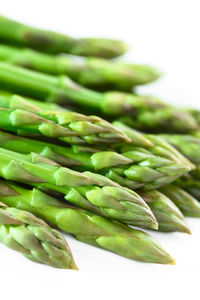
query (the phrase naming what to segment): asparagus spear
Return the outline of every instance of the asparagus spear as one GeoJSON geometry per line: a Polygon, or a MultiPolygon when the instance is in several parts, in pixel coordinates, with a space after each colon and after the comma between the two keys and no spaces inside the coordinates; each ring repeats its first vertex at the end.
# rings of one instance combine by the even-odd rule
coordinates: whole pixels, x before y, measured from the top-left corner
{"type": "Polygon", "coordinates": [[[192,175],[193,176],[197,179],[200,179],[200,155],[199,157],[200,150],[199,152],[200,146],[200,138],[196,136],[188,135],[179,135],[175,134],[173,135],[163,135],[161,136],[174,146],[189,159],[193,162],[196,166],[195,170],[193,170],[192,175]]]}
{"type": "Polygon", "coordinates": [[[154,238],[142,231],[132,229],[127,226],[115,221],[112,221],[100,216],[94,214],[88,211],[69,206],[45,194],[37,189],[29,190],[8,182],[1,182],[0,195],[0,200],[7,204],[7,205],[27,210],[36,214],[36,215],[53,224],[62,230],[71,233],[79,240],[104,249],[112,251],[122,256],[132,259],[145,262],[169,264],[174,264],[174,260],[166,253],[154,238]]]}
{"type": "MultiPolygon", "coordinates": [[[[188,202],[191,201],[189,202],[196,200],[200,201],[200,164],[199,153],[200,139],[196,133],[196,136],[188,135],[178,135],[176,134],[171,136],[166,134],[161,136],[173,145],[179,150],[195,164],[196,166],[195,170],[194,170],[189,174],[178,179],[175,183],[177,186],[181,188],[187,192],[187,198],[192,198],[192,200],[188,200],[188,202]]],[[[193,208],[191,214],[195,216],[195,211],[194,213],[195,208],[193,208]]],[[[176,195],[177,191],[174,192],[174,197],[177,198],[180,196],[176,195]]],[[[196,210],[197,216],[199,216],[199,213],[197,207],[196,210]]],[[[196,206],[198,206],[196,203],[195,201],[196,206]]],[[[190,210],[189,213],[190,215],[190,210]]]]}
{"type": "Polygon", "coordinates": [[[0,16],[0,41],[7,42],[16,45],[22,46],[26,46],[37,49],[44,52],[51,53],[60,53],[64,52],[69,53],[76,55],[104,57],[107,58],[111,58],[119,56],[123,54],[127,51],[127,44],[121,41],[111,39],[101,38],[84,38],[76,39],[66,35],[57,33],[50,31],[39,29],[14,21],[3,16],[0,16]]]}
{"type": "MultiPolygon", "coordinates": [[[[70,110],[60,106],[53,103],[49,103],[38,101],[34,99],[20,96],[21,95],[14,94],[0,90],[0,107],[1,107],[9,109],[21,109],[35,113],[43,113],[51,111],[60,112],[70,112],[70,110]]],[[[141,133],[135,130],[131,129],[132,133],[131,138],[131,143],[138,146],[144,147],[148,147],[152,146],[152,142],[148,139],[141,133]]],[[[118,132],[121,133],[124,138],[124,141],[130,142],[130,140],[125,133],[123,133],[124,128],[123,127],[121,131],[118,127],[118,132]]],[[[74,115],[76,115],[75,112],[74,115]]],[[[79,115],[78,113],[77,116],[79,115]]]]}
{"type": "Polygon", "coordinates": [[[177,186],[171,184],[171,185],[166,186],[161,188],[160,191],[163,193],[172,200],[185,216],[194,217],[200,217],[200,203],[190,194],[183,189],[177,186]]]}
{"type": "Polygon", "coordinates": [[[191,174],[187,174],[187,176],[183,176],[178,179],[175,183],[178,187],[180,187],[185,190],[195,198],[199,201],[200,201],[200,183],[199,179],[194,178],[191,174]]]}
{"type": "MultiPolygon", "coordinates": [[[[27,258],[35,262],[49,265],[56,268],[77,269],[73,259],[71,251],[65,240],[58,231],[49,227],[43,220],[39,219],[29,212],[18,209],[19,208],[8,207],[4,204],[0,202],[0,242],[12,249],[22,253],[27,258]]],[[[0,197],[18,197],[18,194],[16,190],[10,188],[5,182],[0,185],[0,197]]]]}
{"type": "Polygon", "coordinates": [[[143,123],[144,119],[149,128],[157,128],[159,131],[164,130],[172,130],[173,127],[174,132],[187,132],[198,129],[198,124],[191,114],[186,111],[178,110],[163,103],[153,97],[141,96],[117,92],[112,92],[102,93],[93,91],[85,88],[77,84],[67,77],[65,76],[57,76],[49,75],[25,69],[20,67],[14,66],[1,62],[0,65],[0,84],[4,89],[6,88],[14,92],[28,95],[45,101],[56,102],[61,102],[67,104],[74,105],[96,114],[103,114],[108,116],[108,118],[115,118],[123,115],[127,115],[131,116],[131,120],[137,119],[137,123],[143,123]],[[151,118],[145,116],[150,110],[151,118]],[[154,121],[152,123],[152,116],[154,121]]]}
{"type": "Polygon", "coordinates": [[[34,99],[26,97],[21,96],[17,94],[13,94],[7,91],[1,90],[0,91],[0,107],[6,108],[15,109],[17,108],[26,110],[35,113],[42,113],[47,111],[51,111],[64,112],[64,111],[69,112],[70,110],[54,103],[44,102],[38,101],[34,99]]]}
{"type": "MultiPolygon", "coordinates": [[[[71,166],[76,169],[79,164],[85,168],[92,169],[92,164],[94,160],[94,154],[90,155],[89,153],[77,152],[72,148],[68,148],[35,140],[26,139],[3,132],[0,131],[0,146],[6,149],[23,153],[29,153],[34,151],[43,156],[54,160],[63,165],[67,166],[71,166]]],[[[162,194],[155,191],[144,193],[145,197],[143,198],[151,208],[153,213],[156,215],[160,230],[170,231],[187,231],[186,226],[183,219],[181,217],[177,212],[177,208],[172,205],[169,199],[164,199],[166,198],[162,194]],[[165,223],[163,223],[163,214],[166,214],[165,219],[165,223]]],[[[123,157],[119,154],[113,152],[113,157],[118,158],[116,162],[123,164],[123,157]]],[[[106,156],[106,152],[98,152],[105,156],[99,161],[105,161],[106,156]]],[[[110,160],[109,164],[113,163],[113,160],[111,158],[111,152],[107,151],[110,156],[110,160]]],[[[126,185],[127,178],[123,184],[126,185]]],[[[147,160],[148,159],[154,156],[148,156],[147,160]]],[[[135,182],[135,186],[140,184],[135,182]]],[[[131,182],[133,187],[134,182],[129,181],[131,182]]],[[[148,183],[143,186],[148,186],[148,183]]],[[[139,151],[137,151],[137,152],[139,156],[139,151]]],[[[131,162],[134,164],[135,161],[131,162]]],[[[143,153],[141,151],[141,156],[143,153]]],[[[135,160],[137,157],[135,155],[135,160]]],[[[161,157],[161,162],[163,161],[161,157]]],[[[141,165],[141,170],[143,167],[141,165]]],[[[141,195],[141,192],[138,193],[141,195]]],[[[165,162],[168,160],[164,160],[165,162]]]]}
{"type": "Polygon", "coordinates": [[[110,90],[108,89],[130,91],[135,85],[142,85],[153,81],[160,77],[160,72],[151,66],[130,64],[119,62],[114,62],[99,58],[79,58],[79,57],[61,54],[55,56],[41,53],[27,48],[18,48],[0,44],[0,60],[13,64],[46,73],[56,75],[63,74],[67,75],[80,84],[91,88],[103,90],[110,90]]]}
{"type": "Polygon", "coordinates": [[[197,137],[190,135],[182,135],[174,134],[170,135],[166,134],[163,134],[162,137],[174,146],[190,160],[196,165],[200,165],[200,154],[199,156],[200,150],[200,139],[197,137]]]}
{"type": "Polygon", "coordinates": [[[150,191],[140,191],[139,194],[147,203],[155,215],[159,225],[158,229],[161,231],[168,232],[172,232],[176,231],[188,233],[190,234],[191,233],[187,225],[181,212],[178,208],[171,200],[171,198],[166,197],[164,194],[158,191],[154,190],[150,191]]]}
{"type": "Polygon", "coordinates": [[[66,200],[76,205],[93,211],[101,215],[125,222],[126,223],[141,226],[146,226],[152,228],[157,228],[157,222],[150,209],[140,196],[133,191],[119,186],[119,185],[103,176],[90,172],[86,172],[80,173],[67,168],[61,167],[51,160],[45,158],[35,153],[31,153],[26,155],[0,148],[0,176],[7,179],[39,186],[60,192],[64,194],[66,200]]]}
{"type": "MultiPolygon", "coordinates": [[[[144,138],[148,139],[150,141],[151,145],[150,151],[154,154],[171,160],[178,163],[184,164],[192,169],[195,169],[195,165],[192,163],[186,158],[178,151],[161,137],[161,136],[149,134],[143,134],[144,138]]],[[[124,144],[115,145],[114,148],[116,148],[119,152],[130,151],[133,149],[133,145],[135,145],[135,133],[137,133],[135,130],[127,126],[120,122],[116,121],[112,123],[114,124],[113,125],[123,131],[128,137],[131,141],[128,145],[124,144]]]]}
{"type": "Polygon", "coordinates": [[[76,170],[83,171],[88,170],[97,172],[106,176],[107,178],[112,179],[122,185],[134,189],[140,187],[147,189],[157,188],[170,182],[191,169],[184,164],[175,162],[157,155],[152,154],[151,149],[148,150],[144,148],[136,147],[132,146],[131,151],[122,152],[122,154],[112,151],[99,151],[92,148],[76,146],[69,148],[36,140],[27,139],[1,131],[0,132],[0,146],[6,149],[22,153],[28,154],[31,152],[35,152],[47,158],[55,161],[61,165],[72,168],[76,170]]]}
{"type": "Polygon", "coordinates": [[[0,108],[0,127],[6,130],[10,130],[19,134],[44,136],[53,138],[57,138],[62,141],[67,143],[84,144],[116,143],[122,141],[129,142],[128,137],[122,132],[106,121],[96,116],[87,116],[73,112],[62,112],[52,111],[37,113],[27,111],[20,109],[13,109],[9,110],[0,108]]]}

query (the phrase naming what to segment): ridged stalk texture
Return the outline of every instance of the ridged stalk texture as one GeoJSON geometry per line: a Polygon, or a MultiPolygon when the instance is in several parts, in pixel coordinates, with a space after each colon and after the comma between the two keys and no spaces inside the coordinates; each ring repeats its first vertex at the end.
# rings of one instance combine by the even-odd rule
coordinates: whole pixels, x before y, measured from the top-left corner
{"type": "Polygon", "coordinates": [[[122,141],[129,142],[128,137],[122,132],[106,121],[96,116],[87,116],[73,112],[64,112],[50,111],[38,113],[27,111],[23,109],[2,109],[2,106],[0,109],[0,127],[3,129],[18,133],[18,134],[34,136],[44,136],[50,138],[57,138],[63,142],[75,144],[106,144],[122,142],[122,141]]]}
{"type": "Polygon", "coordinates": [[[177,180],[175,182],[176,186],[180,187],[185,190],[195,198],[199,201],[200,201],[200,180],[192,176],[192,174],[187,174],[187,176],[185,175],[181,177],[177,180]]]}
{"type": "MultiPolygon", "coordinates": [[[[151,134],[142,134],[143,138],[149,141],[149,146],[150,151],[154,154],[181,164],[183,164],[191,169],[195,169],[195,165],[178,151],[176,148],[171,145],[164,139],[160,136],[151,134]]],[[[113,125],[123,131],[128,137],[131,140],[130,143],[126,144],[123,143],[121,144],[114,145],[114,149],[117,149],[120,153],[124,151],[130,151],[135,148],[134,147],[135,145],[139,145],[140,140],[135,138],[136,137],[138,132],[130,127],[125,125],[121,122],[115,121],[113,125]]]]}
{"type": "Polygon", "coordinates": [[[173,185],[169,185],[161,188],[160,191],[170,198],[181,211],[182,212],[184,216],[193,217],[200,217],[200,205],[199,201],[190,194],[183,189],[177,186],[173,185]]]}
{"type": "Polygon", "coordinates": [[[90,172],[86,172],[80,173],[67,168],[62,167],[54,162],[35,153],[31,153],[26,155],[0,148],[0,176],[6,179],[38,186],[48,189],[57,191],[65,195],[66,200],[76,205],[90,210],[107,217],[122,221],[129,224],[140,226],[146,226],[150,228],[157,228],[157,221],[149,208],[142,198],[135,192],[119,185],[105,177],[101,175],[90,172]]]}
{"type": "Polygon", "coordinates": [[[158,225],[158,230],[166,232],[173,232],[175,231],[187,233],[191,233],[189,228],[184,219],[184,217],[181,212],[178,208],[171,200],[172,199],[167,197],[167,196],[160,192],[156,190],[151,190],[153,191],[140,191],[139,193],[142,198],[146,201],[156,217],[159,227],[158,225]]]}
{"type": "MultiPolygon", "coordinates": [[[[51,228],[42,220],[33,215],[32,213],[12,207],[8,207],[4,204],[0,202],[0,242],[6,246],[23,254],[27,258],[35,262],[49,265],[56,268],[77,269],[73,259],[71,251],[65,240],[57,230],[51,228]]],[[[0,184],[0,197],[1,199],[7,196],[10,197],[14,196],[18,197],[17,191],[12,189],[4,183],[0,184]]]]}
{"type": "Polygon", "coordinates": [[[154,238],[142,231],[132,229],[129,227],[118,222],[109,220],[85,210],[70,207],[36,189],[28,190],[11,183],[5,182],[1,182],[0,195],[0,200],[7,204],[7,205],[27,210],[36,214],[40,217],[56,226],[62,230],[71,233],[79,240],[100,248],[112,251],[122,256],[132,259],[145,262],[153,263],[174,264],[174,261],[159,244],[154,238]]]}
{"type": "Polygon", "coordinates": [[[125,151],[120,154],[114,151],[101,151],[94,148],[79,146],[65,147],[41,141],[24,138],[1,131],[0,132],[0,146],[6,149],[26,154],[33,152],[35,152],[42,156],[52,160],[63,166],[68,167],[78,171],[86,171],[88,170],[97,172],[118,183],[131,189],[142,188],[147,190],[160,187],[173,181],[190,170],[190,167],[181,162],[176,162],[172,160],[152,153],[151,148],[147,149],[139,147],[131,146],[131,151],[125,151]]]}
{"type": "MultiPolygon", "coordinates": [[[[12,109],[22,109],[30,112],[37,113],[45,113],[50,111],[59,112],[70,112],[71,110],[53,103],[42,102],[34,99],[21,96],[21,95],[9,93],[8,91],[4,91],[0,90],[0,106],[1,108],[12,109]]],[[[114,126],[116,131],[117,128],[118,133],[122,134],[122,138],[124,138],[124,142],[130,142],[135,145],[143,147],[148,147],[152,146],[152,142],[148,139],[143,134],[136,130],[130,129],[129,135],[130,133],[131,137],[132,138],[128,138],[128,137],[124,132],[124,128],[129,128],[122,124],[121,123],[122,129],[121,131],[120,127],[119,122],[113,122],[113,124],[116,123],[117,127],[114,126]]]]}
{"type": "Polygon", "coordinates": [[[192,174],[196,179],[200,179],[200,138],[196,136],[188,135],[179,135],[173,134],[175,135],[163,135],[161,136],[174,146],[182,153],[196,165],[196,167],[192,174]]]}
{"type": "Polygon", "coordinates": [[[54,75],[65,74],[80,84],[87,87],[100,90],[116,90],[131,91],[134,86],[146,84],[160,78],[160,72],[153,67],[146,65],[135,65],[116,61],[115,62],[100,58],[80,58],[80,57],[63,54],[59,54],[55,56],[39,52],[26,48],[18,48],[0,44],[0,60],[16,65],[41,72],[54,75]]]}
{"type": "MultiPolygon", "coordinates": [[[[127,144],[123,144],[125,143],[115,145],[115,148],[118,149],[126,148],[131,150],[133,146],[144,147],[151,151],[155,154],[174,161],[178,163],[178,162],[182,162],[194,169],[194,166],[182,155],[173,147],[168,143],[158,136],[155,135],[143,134],[138,131],[131,128],[118,121],[113,121],[114,128],[122,137],[127,144]]],[[[0,107],[9,109],[13,110],[18,109],[22,109],[34,113],[43,113],[47,119],[48,114],[53,115],[70,116],[70,111],[63,108],[63,107],[53,104],[43,103],[39,101],[2,91],[0,91],[0,107]],[[65,115],[63,112],[64,109],[65,115]]],[[[76,136],[76,141],[74,137],[73,142],[74,144],[79,142],[76,136]]],[[[105,148],[101,142],[101,148],[108,149],[105,144],[105,148]]],[[[71,112],[71,116],[76,116],[76,113],[71,112]]],[[[90,148],[85,148],[89,151],[90,148]]],[[[78,130],[75,127],[74,130],[78,130]]],[[[21,131],[18,133],[24,133],[21,131]]]]}
{"type": "Polygon", "coordinates": [[[0,16],[0,41],[3,42],[11,43],[11,44],[33,48],[44,52],[51,53],[70,53],[75,55],[103,57],[107,58],[111,58],[116,57],[121,55],[127,51],[127,47],[126,43],[117,40],[102,38],[82,38],[78,39],[62,34],[50,31],[35,28],[15,21],[7,18],[3,16],[0,16]]]}
{"type": "Polygon", "coordinates": [[[112,92],[102,93],[85,88],[72,81],[69,77],[61,75],[57,76],[50,75],[29,70],[1,62],[0,65],[0,86],[13,91],[13,92],[37,98],[44,101],[59,103],[63,103],[64,105],[77,106],[81,112],[87,111],[87,113],[98,114],[102,115],[109,119],[114,119],[121,116],[125,116],[122,120],[122,122],[139,129],[145,129],[149,131],[168,132],[190,132],[198,129],[198,124],[193,116],[189,112],[172,107],[153,97],[147,96],[141,96],[119,92],[112,92]]]}

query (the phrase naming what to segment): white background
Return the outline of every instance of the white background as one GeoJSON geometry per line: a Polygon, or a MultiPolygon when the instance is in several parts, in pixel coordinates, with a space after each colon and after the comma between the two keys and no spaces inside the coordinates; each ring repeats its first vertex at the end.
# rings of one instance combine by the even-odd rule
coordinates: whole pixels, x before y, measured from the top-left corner
{"type": "MultiPolygon", "coordinates": [[[[165,73],[164,78],[156,83],[140,89],[141,92],[154,94],[169,102],[180,105],[200,107],[199,101],[200,47],[199,39],[200,19],[199,1],[169,0],[133,0],[115,1],[109,0],[93,1],[86,0],[60,1],[2,0],[0,6],[0,13],[15,19],[45,28],[52,29],[75,36],[101,36],[118,38],[126,41],[130,44],[131,49],[124,59],[132,62],[153,64],[160,67],[165,73]]],[[[191,236],[179,233],[166,234],[152,233],[160,241],[163,246],[176,260],[177,266],[167,266],[138,263],[81,243],[68,236],[67,237],[80,271],[60,270],[35,264],[25,259],[19,254],[0,245],[0,275],[1,299],[31,299],[100,299],[199,299],[200,241],[200,219],[187,219],[193,234],[191,236]]]]}

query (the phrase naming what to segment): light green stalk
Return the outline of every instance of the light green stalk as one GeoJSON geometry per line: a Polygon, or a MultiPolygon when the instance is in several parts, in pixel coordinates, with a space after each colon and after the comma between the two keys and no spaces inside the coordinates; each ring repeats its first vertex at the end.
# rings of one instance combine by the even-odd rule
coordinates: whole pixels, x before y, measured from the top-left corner
{"type": "Polygon", "coordinates": [[[66,35],[50,31],[39,29],[14,21],[3,16],[0,16],[0,41],[6,42],[11,44],[33,48],[44,52],[51,53],[64,53],[62,52],[70,53],[75,55],[92,56],[110,58],[116,57],[121,55],[127,51],[127,44],[121,41],[111,39],[101,38],[86,38],[76,39],[66,35]]]}
{"type": "Polygon", "coordinates": [[[174,184],[179,187],[185,190],[195,198],[199,201],[200,201],[200,183],[199,179],[194,178],[191,174],[187,174],[187,177],[186,175],[179,178],[174,184]]]}
{"type": "MultiPolygon", "coordinates": [[[[56,104],[38,101],[34,99],[21,96],[0,90],[0,107],[10,109],[22,109],[30,112],[37,113],[45,113],[50,111],[59,112],[70,112],[70,110],[56,104]]],[[[132,134],[131,135],[131,143],[137,146],[145,147],[149,147],[152,146],[152,142],[148,139],[141,133],[135,130],[131,129],[132,134]]],[[[124,141],[130,142],[129,138],[123,133],[124,127],[123,125],[122,130],[118,128],[117,132],[122,134],[122,139],[124,136],[124,141]]],[[[119,127],[120,122],[116,122],[117,126],[116,128],[119,127]]],[[[75,112],[74,115],[76,115],[75,112]]]]}
{"type": "Polygon", "coordinates": [[[142,198],[133,191],[122,187],[105,177],[91,172],[86,172],[80,173],[67,168],[61,167],[54,162],[35,153],[31,153],[26,155],[0,148],[0,176],[7,179],[43,187],[63,193],[66,200],[78,206],[94,211],[94,212],[107,217],[122,221],[129,224],[140,226],[146,226],[152,228],[157,228],[157,222],[151,211],[142,198]]]}
{"type": "Polygon", "coordinates": [[[173,160],[156,155],[151,152],[151,148],[148,149],[132,146],[131,151],[125,151],[120,154],[113,151],[98,151],[93,148],[76,146],[69,148],[36,140],[28,139],[0,131],[0,146],[3,148],[14,151],[27,154],[35,152],[46,158],[51,159],[63,166],[72,168],[76,170],[83,171],[88,170],[97,172],[104,175],[108,178],[117,182],[123,186],[133,189],[140,187],[142,187],[147,190],[160,187],[173,181],[191,169],[184,164],[175,162],[173,160]]]}
{"type": "Polygon", "coordinates": [[[151,66],[143,65],[137,65],[119,62],[117,61],[110,61],[100,58],[82,58],[70,55],[60,54],[55,56],[41,53],[27,48],[18,48],[0,44],[0,60],[23,67],[46,73],[52,74],[54,75],[65,74],[80,84],[94,89],[107,90],[118,90],[131,91],[133,86],[146,84],[155,80],[160,77],[160,72],[151,66]]]}
{"type": "Polygon", "coordinates": [[[13,94],[7,91],[0,90],[0,107],[10,109],[17,109],[17,108],[29,111],[35,113],[41,113],[49,111],[64,112],[64,111],[69,112],[70,110],[54,103],[50,103],[46,102],[38,101],[34,99],[26,97],[21,96],[17,94],[13,94]]]}
{"type": "Polygon", "coordinates": [[[190,194],[183,189],[177,186],[171,184],[171,185],[166,186],[161,188],[160,191],[170,198],[182,212],[183,214],[184,215],[190,217],[200,217],[200,203],[190,194]]]}
{"type": "Polygon", "coordinates": [[[74,207],[70,207],[34,188],[33,190],[27,190],[14,184],[2,181],[0,189],[0,200],[7,204],[7,205],[27,210],[36,214],[40,217],[56,226],[62,230],[71,233],[79,240],[104,249],[112,251],[122,256],[132,259],[145,262],[169,264],[174,264],[174,260],[167,254],[153,237],[141,231],[132,229],[127,226],[115,221],[112,221],[85,210],[78,209],[74,207]]]}
{"type": "Polygon", "coordinates": [[[63,142],[77,144],[104,144],[117,143],[121,141],[129,142],[128,137],[122,132],[106,121],[96,116],[87,116],[73,112],[62,112],[52,111],[37,113],[26,111],[23,109],[0,109],[0,127],[3,129],[18,133],[18,134],[34,136],[43,136],[53,138],[57,138],[63,142]]]}
{"type": "Polygon", "coordinates": [[[164,134],[160,136],[163,137],[166,141],[170,143],[175,147],[197,166],[200,165],[200,138],[190,135],[180,135],[174,134],[170,135],[164,134]]]}
{"type": "Polygon", "coordinates": [[[200,180],[200,139],[198,136],[186,135],[175,135],[177,134],[171,135],[166,135],[166,134],[161,136],[174,146],[184,155],[194,163],[196,167],[195,170],[193,170],[191,174],[195,179],[200,180]]]}
{"type": "Polygon", "coordinates": [[[178,208],[171,200],[171,198],[166,197],[164,194],[158,191],[154,190],[150,191],[141,191],[139,192],[140,196],[144,199],[151,209],[156,217],[159,227],[158,225],[158,230],[166,232],[172,232],[176,231],[180,232],[191,233],[187,225],[181,212],[178,208]]]}
{"type": "Polygon", "coordinates": [[[143,128],[144,122],[146,127],[158,130],[159,132],[164,131],[185,132],[189,132],[193,130],[197,130],[198,126],[196,121],[189,112],[170,107],[154,97],[141,96],[119,92],[111,92],[103,93],[92,91],[77,84],[69,78],[65,76],[57,76],[49,75],[25,69],[1,62],[0,65],[0,87],[6,88],[14,92],[31,96],[45,101],[58,103],[59,102],[69,105],[77,106],[81,111],[85,110],[88,113],[99,114],[107,116],[107,118],[115,118],[121,116],[125,116],[133,121],[138,121],[131,125],[139,128],[143,128]]]}
{"type": "MultiPolygon", "coordinates": [[[[49,265],[53,267],[67,269],[77,269],[73,259],[71,251],[65,240],[58,231],[49,227],[43,220],[39,219],[29,212],[17,208],[9,207],[0,202],[0,242],[6,246],[23,254],[27,258],[35,262],[49,265]]],[[[5,197],[13,196],[18,197],[17,191],[11,189],[6,183],[0,183],[0,195],[1,201],[5,197]]]]}

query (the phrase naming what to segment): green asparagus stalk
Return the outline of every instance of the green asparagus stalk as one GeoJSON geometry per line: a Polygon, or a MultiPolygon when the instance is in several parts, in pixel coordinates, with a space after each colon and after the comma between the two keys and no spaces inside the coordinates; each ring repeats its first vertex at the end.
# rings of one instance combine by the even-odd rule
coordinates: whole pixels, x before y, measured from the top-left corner
{"type": "Polygon", "coordinates": [[[153,97],[141,96],[119,92],[112,92],[102,93],[93,91],[85,88],[75,83],[69,78],[65,76],[57,76],[49,75],[26,69],[1,62],[0,65],[0,86],[13,91],[13,92],[28,95],[46,101],[58,103],[59,102],[69,105],[76,105],[80,109],[89,111],[93,113],[107,115],[108,118],[114,118],[125,115],[131,116],[131,120],[138,120],[137,122],[142,124],[144,120],[148,124],[149,128],[153,127],[155,129],[162,131],[172,130],[172,126],[174,132],[189,132],[198,128],[198,124],[191,114],[186,111],[176,109],[165,104],[153,97]],[[151,118],[145,116],[149,112],[153,114],[151,118]]]}
{"type": "Polygon", "coordinates": [[[112,251],[122,256],[139,261],[154,263],[174,264],[174,260],[166,253],[154,238],[142,231],[135,230],[118,222],[109,220],[103,217],[94,214],[88,211],[69,206],[45,194],[37,189],[29,190],[7,182],[1,182],[0,195],[0,200],[10,206],[16,207],[21,209],[25,209],[33,213],[56,226],[62,230],[71,233],[79,240],[104,249],[112,251]]]}
{"type": "Polygon", "coordinates": [[[161,135],[166,141],[170,143],[174,146],[190,160],[196,165],[200,165],[200,138],[190,135],[185,135],[171,134],[173,135],[163,134],[165,135],[161,135]]]}
{"type": "Polygon", "coordinates": [[[129,142],[128,137],[122,132],[106,121],[96,116],[87,116],[73,112],[63,112],[51,111],[40,113],[35,113],[19,109],[0,109],[0,128],[21,134],[33,136],[43,136],[52,138],[56,138],[66,143],[81,144],[104,144],[117,143],[121,141],[129,142]]]}
{"type": "Polygon", "coordinates": [[[176,134],[172,135],[163,135],[161,136],[174,146],[189,159],[193,162],[196,166],[195,170],[192,171],[192,177],[193,175],[196,179],[200,179],[200,138],[196,136],[188,135],[179,135],[176,134]]]}
{"type": "Polygon", "coordinates": [[[174,183],[179,186],[175,187],[163,188],[162,191],[166,189],[166,194],[169,195],[176,204],[182,211],[186,215],[190,216],[199,217],[199,209],[200,205],[195,199],[200,200],[200,181],[199,183],[200,175],[200,158],[199,160],[200,138],[190,135],[177,135],[179,134],[168,135],[166,134],[161,136],[174,146],[189,159],[196,165],[196,168],[189,174],[178,179],[178,181],[174,183]]]}
{"type": "Polygon", "coordinates": [[[193,217],[200,217],[200,203],[190,194],[183,189],[177,186],[171,184],[171,185],[166,186],[161,188],[160,191],[163,193],[172,200],[179,209],[180,209],[184,216],[193,217]]]}
{"type": "Polygon", "coordinates": [[[31,153],[26,155],[0,148],[0,176],[7,179],[34,185],[47,189],[54,190],[64,194],[66,200],[76,205],[107,217],[122,221],[131,225],[144,226],[152,228],[157,228],[157,221],[149,208],[142,198],[133,191],[122,187],[105,177],[91,172],[86,172],[80,173],[67,168],[61,167],[54,162],[35,153],[31,153]]]}
{"type": "Polygon", "coordinates": [[[183,176],[179,178],[179,179],[175,181],[176,186],[177,186],[185,190],[195,198],[199,201],[200,201],[200,181],[194,177],[190,174],[190,173],[186,175],[188,176],[183,176]]]}
{"type": "MultiPolygon", "coordinates": [[[[34,151],[39,154],[47,158],[52,159],[63,165],[67,166],[71,166],[76,169],[79,164],[85,168],[94,169],[93,162],[96,161],[94,156],[86,152],[77,152],[72,148],[68,148],[35,140],[23,138],[0,131],[0,146],[6,149],[23,153],[29,153],[34,151]]],[[[144,193],[145,197],[143,198],[148,204],[151,207],[152,211],[155,215],[159,225],[159,230],[172,231],[187,231],[184,221],[181,217],[177,212],[177,208],[174,208],[173,204],[170,204],[170,200],[165,197],[160,193],[153,191],[153,196],[149,192],[144,193]],[[163,220],[162,215],[166,214],[167,221],[163,224],[163,220]],[[170,226],[170,219],[172,223],[170,226]]],[[[123,156],[114,152],[113,153],[113,158],[116,157],[116,163],[120,164],[121,160],[121,164],[126,162],[125,157],[123,162],[123,156]]],[[[100,152],[98,153],[105,157],[101,159],[99,158],[102,163],[106,160],[106,152],[100,152]]],[[[107,152],[110,156],[110,164],[114,163],[114,160],[112,159],[112,152],[108,151],[107,152]]],[[[154,156],[148,155],[148,160],[154,156]]],[[[139,187],[140,183],[135,182],[135,186],[137,184],[139,187]]],[[[132,161],[133,167],[135,162],[136,161],[132,161]]],[[[126,185],[126,181],[129,179],[126,179],[124,185],[126,185]]],[[[139,149],[137,153],[139,156],[139,149]]],[[[160,161],[163,161],[162,157],[160,161]]],[[[141,156],[143,153],[141,151],[141,156]]],[[[137,157],[135,155],[135,160],[137,157]]],[[[144,169],[145,174],[146,169],[144,169]]],[[[129,182],[133,184],[134,182],[129,182]]],[[[165,162],[168,160],[164,160],[165,162]]]]}
{"type": "Polygon", "coordinates": [[[19,66],[54,75],[65,74],[80,84],[92,88],[100,90],[117,90],[130,91],[134,86],[146,84],[160,78],[160,72],[151,66],[143,65],[137,65],[110,61],[100,58],[83,58],[62,54],[56,55],[56,56],[45,54],[26,48],[18,48],[1,44],[0,47],[0,60],[19,66]]]}
{"type": "Polygon", "coordinates": [[[38,29],[18,22],[14,21],[3,16],[0,16],[0,42],[6,42],[11,44],[33,48],[39,50],[43,52],[52,53],[64,53],[62,52],[70,53],[75,55],[103,57],[108,58],[113,58],[119,56],[123,54],[127,51],[127,44],[121,41],[111,39],[101,38],[84,38],[76,39],[66,35],[57,33],[50,31],[38,29]]]}
{"type": "Polygon", "coordinates": [[[64,112],[64,111],[69,112],[70,110],[54,103],[53,103],[38,101],[34,99],[26,97],[21,96],[17,94],[13,94],[7,91],[0,90],[0,107],[1,107],[9,109],[15,109],[17,108],[29,111],[35,113],[41,113],[49,111],[64,112]]]}
{"type": "MultiPolygon", "coordinates": [[[[35,100],[35,99],[23,97],[18,95],[3,91],[0,90],[0,107],[10,109],[21,109],[35,113],[43,113],[51,111],[60,112],[70,112],[70,110],[60,106],[53,103],[48,103],[35,100]]],[[[131,139],[131,143],[135,145],[143,147],[147,147],[152,146],[152,144],[149,139],[145,138],[143,134],[135,130],[131,129],[133,133],[132,132],[131,139]]],[[[130,142],[130,140],[123,132],[123,127],[122,130],[118,129],[118,132],[124,137],[124,141],[130,142]]],[[[81,116],[78,113],[77,116],[81,116]]],[[[75,112],[74,115],[76,115],[75,112]]]]}
{"type": "MultiPolygon", "coordinates": [[[[9,207],[0,202],[0,242],[6,246],[23,254],[27,258],[35,262],[49,265],[56,268],[77,269],[73,259],[71,251],[65,240],[58,231],[49,227],[43,220],[39,219],[29,212],[17,208],[9,207]]],[[[0,185],[0,197],[13,196],[17,197],[18,195],[17,191],[10,188],[5,182],[0,185]]]]}
{"type": "Polygon", "coordinates": [[[187,225],[181,212],[178,208],[171,200],[171,198],[169,198],[162,193],[158,191],[154,190],[150,191],[140,191],[139,194],[146,202],[153,212],[158,222],[158,230],[166,232],[172,232],[176,231],[180,232],[191,233],[187,225]]]}
{"type": "Polygon", "coordinates": [[[145,109],[141,110],[137,113],[135,117],[127,116],[123,116],[117,119],[121,122],[133,128],[147,132],[152,133],[160,133],[164,132],[173,133],[189,133],[194,130],[198,130],[199,126],[194,118],[188,111],[174,107],[168,105],[167,107],[159,109],[152,109],[150,106],[145,109]]]}
{"type": "Polygon", "coordinates": [[[69,148],[36,140],[33,140],[21,137],[0,131],[0,147],[13,151],[28,154],[32,152],[36,152],[42,156],[55,161],[61,165],[67,167],[77,170],[82,171],[88,170],[97,172],[118,183],[129,188],[134,189],[141,187],[146,190],[156,188],[165,185],[179,177],[191,169],[183,163],[178,163],[166,158],[152,154],[151,149],[149,151],[146,149],[132,146],[131,151],[123,152],[120,154],[113,151],[99,151],[92,148],[76,146],[69,148]]]}
{"type": "MultiPolygon", "coordinates": [[[[162,138],[162,136],[155,135],[149,134],[143,134],[144,138],[145,138],[150,141],[151,145],[150,151],[155,155],[158,155],[164,158],[169,159],[175,162],[179,163],[184,164],[190,168],[195,170],[195,165],[192,163],[175,148],[169,144],[166,140],[162,138]]],[[[135,144],[135,133],[138,133],[135,130],[127,126],[120,122],[116,121],[113,124],[113,125],[124,132],[128,137],[131,141],[128,145],[124,144],[115,145],[114,148],[118,150],[119,152],[130,151],[134,148],[135,144]]]]}
{"type": "Polygon", "coordinates": [[[193,116],[198,123],[199,125],[200,123],[200,110],[192,108],[193,109],[188,109],[188,110],[193,116]]]}

